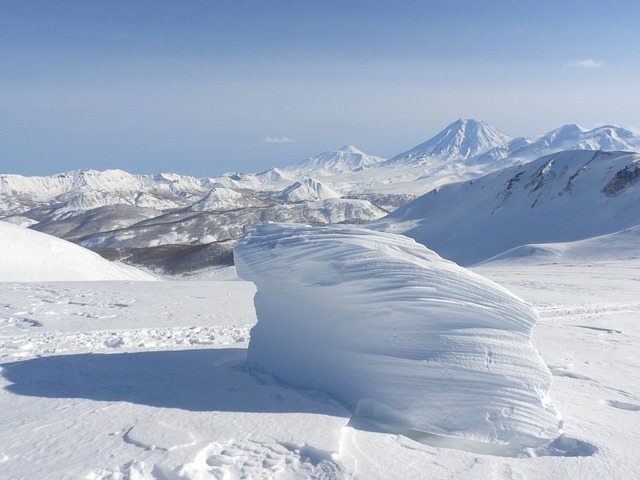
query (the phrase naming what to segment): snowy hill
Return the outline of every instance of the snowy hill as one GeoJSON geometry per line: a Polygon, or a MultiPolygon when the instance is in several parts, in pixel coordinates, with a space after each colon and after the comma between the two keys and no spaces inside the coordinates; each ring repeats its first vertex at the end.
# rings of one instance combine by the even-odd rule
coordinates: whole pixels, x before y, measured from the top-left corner
{"type": "Polygon", "coordinates": [[[309,178],[301,182],[296,182],[279,193],[278,197],[287,202],[312,201],[318,201],[333,198],[341,198],[340,194],[325,184],[311,178],[309,178]]]}
{"type": "Polygon", "coordinates": [[[94,253],[77,245],[58,238],[4,222],[0,222],[0,278],[1,282],[84,281],[111,280],[156,280],[152,276],[131,267],[125,267],[114,264],[94,253]]]}
{"type": "Polygon", "coordinates": [[[273,168],[263,172],[254,174],[252,173],[229,173],[219,177],[214,177],[209,180],[233,189],[242,190],[267,191],[280,191],[298,180],[296,176],[290,172],[277,168],[273,168]]]}
{"type": "Polygon", "coordinates": [[[189,211],[224,211],[253,206],[262,206],[266,203],[253,196],[241,193],[235,190],[220,185],[216,185],[203,197],[185,209],[189,211]]]}
{"type": "Polygon", "coordinates": [[[473,181],[443,186],[400,208],[383,219],[373,224],[373,228],[405,234],[428,246],[443,256],[464,265],[470,265],[524,244],[574,241],[615,232],[640,224],[640,211],[637,207],[640,196],[640,155],[635,153],[570,150],[547,156],[530,163],[505,169],[473,181]]]}

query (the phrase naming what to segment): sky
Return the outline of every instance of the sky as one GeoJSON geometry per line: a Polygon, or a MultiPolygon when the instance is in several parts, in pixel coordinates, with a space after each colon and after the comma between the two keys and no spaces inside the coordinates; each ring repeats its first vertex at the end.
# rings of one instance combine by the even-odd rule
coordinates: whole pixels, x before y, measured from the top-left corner
{"type": "Polygon", "coordinates": [[[80,0],[0,0],[0,173],[46,175],[81,168],[120,168],[133,173],[174,172],[202,177],[231,172],[252,172],[294,164],[319,153],[351,144],[370,154],[390,158],[430,138],[459,117],[482,120],[512,136],[535,137],[568,122],[591,128],[604,123],[640,129],[640,34],[638,28],[640,4],[637,0],[526,1],[470,0],[429,1],[325,0],[114,0],[99,2],[80,0]]]}

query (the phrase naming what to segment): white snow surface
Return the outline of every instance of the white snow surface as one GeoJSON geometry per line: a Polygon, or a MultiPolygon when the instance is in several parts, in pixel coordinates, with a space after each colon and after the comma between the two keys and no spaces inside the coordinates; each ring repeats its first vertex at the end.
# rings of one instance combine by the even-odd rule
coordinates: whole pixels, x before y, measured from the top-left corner
{"type": "Polygon", "coordinates": [[[529,305],[494,283],[439,257],[423,246],[405,237],[356,228],[261,224],[239,241],[234,252],[238,275],[257,284],[255,303],[258,321],[251,334],[247,362],[294,386],[328,392],[357,415],[385,426],[392,431],[412,431],[414,435],[433,434],[465,440],[469,449],[504,453],[547,444],[559,436],[563,421],[548,397],[552,377],[531,342],[531,332],[539,317],[529,305]]]}
{"type": "Polygon", "coordinates": [[[640,363],[636,348],[640,339],[638,284],[639,259],[622,257],[618,260],[534,264],[490,263],[474,269],[533,303],[540,316],[532,339],[554,376],[551,395],[565,419],[565,435],[549,447],[548,455],[535,458],[494,456],[467,451],[459,445],[446,449],[375,428],[359,427],[347,411],[317,392],[294,389],[245,368],[249,330],[256,322],[253,306],[254,285],[233,278],[233,269],[211,271],[207,281],[0,283],[0,478],[13,480],[120,479],[156,480],[271,479],[361,480],[488,479],[504,480],[627,479],[640,478],[640,384],[636,381],[640,363]]]}
{"type": "Polygon", "coordinates": [[[97,254],[77,245],[49,235],[5,222],[0,222],[0,282],[67,281],[130,280],[154,280],[153,276],[132,267],[115,264],[104,259],[97,254]]]}

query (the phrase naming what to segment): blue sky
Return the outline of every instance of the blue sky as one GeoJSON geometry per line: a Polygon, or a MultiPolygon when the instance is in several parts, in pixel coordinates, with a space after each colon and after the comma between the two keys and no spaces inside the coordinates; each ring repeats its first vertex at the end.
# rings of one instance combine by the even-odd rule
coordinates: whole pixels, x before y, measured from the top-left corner
{"type": "Polygon", "coordinates": [[[640,4],[637,0],[613,1],[391,1],[147,0],[75,1],[1,0],[0,5],[0,172],[43,175],[79,168],[120,168],[137,173],[175,172],[199,176],[215,176],[227,171],[251,172],[292,164],[321,152],[351,143],[371,154],[390,157],[423,142],[459,117],[482,119],[512,136],[536,136],[567,122],[589,127],[604,123],[640,128],[640,34],[637,26],[640,4]]]}

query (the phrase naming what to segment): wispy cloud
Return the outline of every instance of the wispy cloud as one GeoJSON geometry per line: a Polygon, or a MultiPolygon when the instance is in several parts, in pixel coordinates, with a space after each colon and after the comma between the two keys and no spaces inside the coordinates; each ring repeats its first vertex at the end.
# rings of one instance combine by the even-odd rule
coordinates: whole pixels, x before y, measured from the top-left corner
{"type": "Polygon", "coordinates": [[[586,58],[588,59],[570,61],[565,64],[566,67],[572,68],[576,68],[598,69],[603,67],[603,62],[595,60],[591,58],[586,58]]]}
{"type": "Polygon", "coordinates": [[[269,136],[265,138],[264,142],[267,143],[295,143],[295,139],[288,137],[275,137],[269,136]]]}

